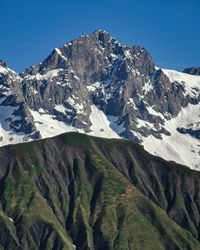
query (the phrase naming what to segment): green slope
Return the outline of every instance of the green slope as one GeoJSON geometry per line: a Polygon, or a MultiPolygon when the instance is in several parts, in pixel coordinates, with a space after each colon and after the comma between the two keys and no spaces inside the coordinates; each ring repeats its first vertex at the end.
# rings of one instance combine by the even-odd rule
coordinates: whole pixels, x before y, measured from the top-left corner
{"type": "MultiPolygon", "coordinates": [[[[166,205],[171,198],[164,192],[158,191],[164,188],[166,179],[176,174],[177,180],[182,180],[188,176],[195,182],[198,174],[184,167],[169,163],[148,154],[139,146],[127,141],[102,139],[74,133],[68,133],[49,139],[0,148],[0,249],[74,249],[73,243],[77,249],[114,249],[118,250],[135,249],[151,250],[158,249],[200,249],[197,221],[187,212],[189,200],[186,204],[182,193],[175,195],[172,210],[166,205]],[[174,219],[172,215],[179,212],[183,215],[180,220],[174,219]],[[188,223],[184,224],[182,220],[188,216],[188,223]],[[160,185],[156,186],[155,175],[160,185]],[[164,170],[165,178],[161,174],[164,170]]],[[[199,215],[198,204],[200,200],[196,194],[195,206],[197,207],[196,219],[199,215]]]]}

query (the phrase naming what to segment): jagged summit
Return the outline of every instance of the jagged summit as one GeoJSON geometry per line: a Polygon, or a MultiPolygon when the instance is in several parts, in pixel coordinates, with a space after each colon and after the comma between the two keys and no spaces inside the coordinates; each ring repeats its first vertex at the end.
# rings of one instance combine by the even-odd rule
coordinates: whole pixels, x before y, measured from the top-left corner
{"type": "Polygon", "coordinates": [[[105,30],[98,29],[96,30],[91,34],[105,34],[110,36],[109,32],[108,32],[105,30]]]}
{"type": "Polygon", "coordinates": [[[0,61],[0,74],[5,75],[9,76],[8,75],[12,78],[15,77],[17,77],[18,74],[14,71],[7,67],[7,63],[5,61],[1,60],[0,61]]]}
{"type": "MultiPolygon", "coordinates": [[[[102,30],[98,30],[88,35],[80,36],[79,38],[72,40],[61,47],[55,48],[49,56],[40,64],[33,67],[28,68],[21,74],[22,76],[26,75],[46,74],[48,71],[57,69],[72,70],[76,72],[78,77],[85,80],[88,69],[95,71],[95,74],[99,74],[99,71],[106,70],[104,69],[109,67],[114,61],[134,59],[134,64],[138,64],[140,68],[146,65],[142,64],[148,64],[151,68],[147,69],[153,73],[154,64],[150,55],[145,49],[137,45],[130,47],[122,45],[107,32],[102,30]]],[[[101,81],[97,76],[96,81],[101,81]]]]}
{"type": "Polygon", "coordinates": [[[116,39],[111,36],[107,31],[103,30],[97,30],[93,32],[90,36],[91,37],[93,36],[98,37],[96,38],[103,42],[107,41],[108,42],[114,42],[119,43],[116,39]]]}

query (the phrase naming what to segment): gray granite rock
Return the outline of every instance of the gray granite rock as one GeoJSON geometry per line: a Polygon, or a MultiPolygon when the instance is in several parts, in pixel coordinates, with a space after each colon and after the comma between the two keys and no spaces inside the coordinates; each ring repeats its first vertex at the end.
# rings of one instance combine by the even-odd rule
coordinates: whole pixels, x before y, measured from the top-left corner
{"type": "MultiPolygon", "coordinates": [[[[116,125],[123,124],[124,130],[119,133],[120,136],[137,141],[142,141],[135,135],[147,136],[151,134],[157,138],[162,138],[162,134],[171,135],[163,126],[165,119],[170,119],[178,115],[182,108],[187,106],[190,103],[197,104],[200,100],[200,96],[194,97],[185,94],[185,89],[183,84],[179,82],[171,82],[162,70],[155,67],[154,63],[151,56],[146,49],[139,46],[128,46],[120,44],[117,40],[113,38],[105,31],[98,30],[89,35],[81,36],[77,39],[65,44],[59,48],[55,48],[49,56],[41,63],[26,69],[21,74],[13,76],[12,81],[1,76],[1,84],[7,84],[15,94],[7,97],[3,104],[6,105],[13,105],[15,98],[20,108],[24,126],[18,132],[31,133],[36,130],[31,114],[29,110],[40,111],[53,117],[57,120],[69,125],[73,126],[86,132],[90,131],[91,123],[90,119],[91,109],[91,105],[95,105],[104,112],[107,117],[114,117],[116,125]],[[151,125],[139,125],[139,120],[146,122],[151,125]],[[148,110],[153,109],[153,113],[148,110]]],[[[13,126],[18,126],[16,121],[13,126]]],[[[5,66],[3,62],[0,63],[5,66]]]]}

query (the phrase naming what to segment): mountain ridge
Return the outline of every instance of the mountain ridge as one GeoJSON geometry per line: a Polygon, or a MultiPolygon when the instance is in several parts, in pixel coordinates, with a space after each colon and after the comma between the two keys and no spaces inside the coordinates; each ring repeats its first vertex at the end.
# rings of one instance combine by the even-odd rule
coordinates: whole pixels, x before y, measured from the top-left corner
{"type": "Polygon", "coordinates": [[[187,73],[193,75],[200,75],[200,67],[189,67],[191,68],[187,68],[182,71],[185,73],[187,73]]]}
{"type": "MultiPolygon", "coordinates": [[[[13,125],[9,123],[10,114],[4,118],[9,121],[3,126],[1,145],[9,144],[11,139],[13,143],[25,140],[48,137],[69,131],[77,131],[104,137],[121,137],[139,142],[150,152],[169,160],[173,160],[197,169],[200,167],[198,139],[199,129],[199,120],[198,113],[200,98],[200,76],[194,76],[174,71],[160,69],[156,68],[151,56],[144,48],[137,46],[127,46],[121,44],[104,31],[97,31],[89,35],[82,36],[67,43],[62,47],[54,49],[50,55],[41,63],[18,74],[11,81],[8,76],[13,74],[7,72],[7,77],[1,74],[0,79],[2,85],[9,82],[10,86],[7,91],[15,92],[22,102],[25,112],[21,112],[22,108],[18,108],[18,114],[25,114],[23,118],[15,118],[22,121],[23,126],[19,130],[16,120],[13,125]],[[188,115],[192,109],[195,114],[194,118],[188,115]],[[187,151],[188,156],[181,160],[187,151]]],[[[0,95],[0,97],[8,100],[1,103],[2,109],[9,103],[13,102],[13,96],[0,95]]]]}
{"type": "Polygon", "coordinates": [[[126,140],[106,139],[93,137],[78,133],[67,133],[56,137],[21,144],[5,146],[0,149],[0,176],[1,194],[0,223],[1,227],[0,242],[0,248],[17,249],[97,249],[175,249],[194,250],[199,248],[199,198],[200,193],[199,186],[199,172],[176,164],[167,162],[144,151],[140,145],[126,140]]]}

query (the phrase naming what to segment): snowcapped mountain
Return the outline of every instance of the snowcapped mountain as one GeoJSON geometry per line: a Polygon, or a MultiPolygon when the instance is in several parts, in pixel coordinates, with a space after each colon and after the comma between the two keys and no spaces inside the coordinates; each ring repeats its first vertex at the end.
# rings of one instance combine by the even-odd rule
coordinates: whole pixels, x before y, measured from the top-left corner
{"type": "Polygon", "coordinates": [[[75,131],[108,138],[123,138],[133,140],[143,145],[146,150],[161,157],[198,169],[200,168],[200,145],[199,141],[200,125],[200,76],[192,70],[186,73],[156,68],[150,55],[145,49],[138,46],[129,47],[121,44],[104,31],[97,31],[89,35],[82,36],[66,44],[62,47],[54,49],[50,55],[41,63],[35,66],[28,68],[18,75],[6,67],[5,63],[1,62],[0,67],[0,103],[1,145],[40,138],[49,137],[69,131],[75,131]]]}
{"type": "Polygon", "coordinates": [[[12,143],[17,143],[23,141],[27,141],[31,139],[35,139],[40,137],[38,132],[35,127],[33,118],[24,100],[21,89],[21,80],[20,76],[13,71],[6,67],[6,64],[0,60],[0,146],[6,145],[12,143]]]}

